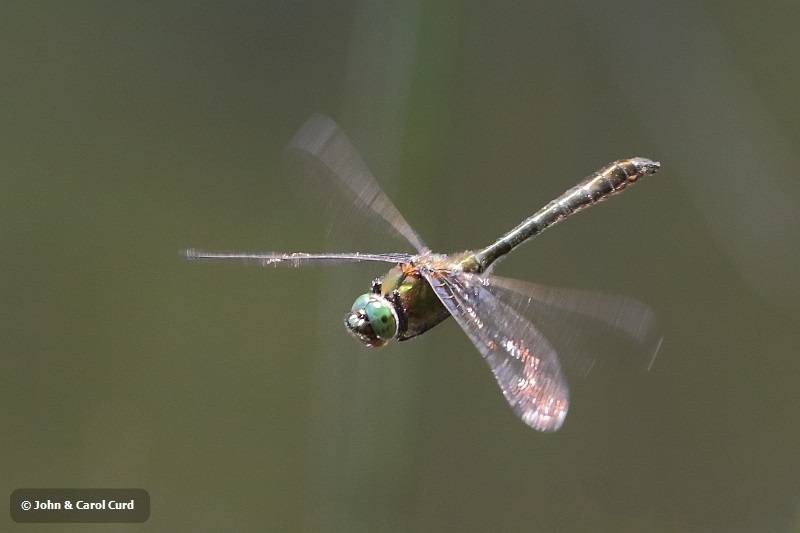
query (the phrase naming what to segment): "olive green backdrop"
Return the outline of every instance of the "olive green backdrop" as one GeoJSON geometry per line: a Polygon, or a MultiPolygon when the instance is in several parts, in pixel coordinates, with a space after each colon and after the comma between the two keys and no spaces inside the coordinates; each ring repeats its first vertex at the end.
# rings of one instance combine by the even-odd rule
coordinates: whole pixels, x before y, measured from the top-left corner
{"type": "Polygon", "coordinates": [[[1,2],[0,16],[0,495],[25,487],[141,487],[151,493],[152,515],[144,525],[17,526],[3,511],[0,529],[14,531],[783,531],[800,529],[800,283],[797,276],[800,251],[800,61],[800,10],[795,2],[773,2],[768,10],[731,2],[573,2],[559,3],[387,2],[1,2]],[[328,234],[332,223],[314,214],[283,176],[282,149],[305,119],[317,111],[336,118],[403,214],[437,252],[482,247],[598,167],[619,157],[644,156],[662,161],[662,171],[621,196],[568,220],[513,254],[496,272],[540,283],[629,295],[649,303],[659,315],[664,344],[650,373],[615,359],[585,377],[569,373],[573,403],[564,428],[554,435],[537,434],[514,417],[477,351],[451,320],[417,340],[372,351],[357,344],[341,327],[343,314],[383,267],[363,266],[295,270],[185,261],[183,248],[255,251],[408,251],[355,225],[328,234]]]}

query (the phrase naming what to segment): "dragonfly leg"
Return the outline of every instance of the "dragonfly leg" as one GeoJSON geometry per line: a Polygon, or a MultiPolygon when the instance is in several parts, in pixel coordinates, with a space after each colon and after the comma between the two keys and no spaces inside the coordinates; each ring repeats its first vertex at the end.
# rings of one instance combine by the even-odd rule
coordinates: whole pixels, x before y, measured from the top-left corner
{"type": "Polygon", "coordinates": [[[400,301],[400,292],[396,289],[385,297],[393,306],[396,312],[398,319],[398,336],[403,334],[407,328],[407,319],[402,305],[400,301]]]}
{"type": "Polygon", "coordinates": [[[382,288],[382,283],[381,278],[375,278],[372,283],[371,290],[372,294],[376,294],[380,296],[382,288]]]}

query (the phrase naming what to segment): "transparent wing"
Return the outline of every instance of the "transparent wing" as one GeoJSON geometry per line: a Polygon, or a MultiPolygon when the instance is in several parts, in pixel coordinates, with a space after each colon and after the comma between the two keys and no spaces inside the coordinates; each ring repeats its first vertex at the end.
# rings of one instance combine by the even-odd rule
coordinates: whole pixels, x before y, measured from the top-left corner
{"type": "Polygon", "coordinates": [[[480,276],[466,273],[424,269],[420,269],[442,302],[486,360],[511,408],[528,426],[540,431],[554,431],[560,428],[568,412],[569,392],[555,350],[541,332],[527,320],[486,289],[480,276]]]}
{"type": "Polygon", "coordinates": [[[573,365],[591,368],[597,359],[624,365],[632,360],[638,361],[649,370],[653,364],[662,340],[656,327],[656,316],[652,309],[642,302],[632,298],[589,291],[547,287],[542,285],[491,275],[483,275],[484,287],[520,314],[533,317],[537,326],[557,348],[562,361],[573,365]]]}
{"type": "Polygon", "coordinates": [[[350,231],[355,227],[360,232],[364,228],[380,229],[408,241],[420,253],[428,248],[382,190],[348,139],[332,119],[317,113],[308,119],[289,143],[285,153],[291,177],[296,177],[300,185],[307,185],[304,196],[316,196],[321,205],[327,205],[333,212],[329,213],[329,220],[344,217],[359,222],[356,224],[347,224],[337,221],[338,225],[350,231]]]}
{"type": "Polygon", "coordinates": [[[371,261],[375,262],[400,263],[409,261],[414,257],[408,254],[370,254],[357,252],[351,253],[334,253],[324,254],[267,252],[263,253],[246,253],[208,252],[193,250],[186,250],[185,254],[188,259],[206,259],[239,260],[257,263],[263,266],[289,266],[294,267],[312,265],[324,265],[371,261]]]}

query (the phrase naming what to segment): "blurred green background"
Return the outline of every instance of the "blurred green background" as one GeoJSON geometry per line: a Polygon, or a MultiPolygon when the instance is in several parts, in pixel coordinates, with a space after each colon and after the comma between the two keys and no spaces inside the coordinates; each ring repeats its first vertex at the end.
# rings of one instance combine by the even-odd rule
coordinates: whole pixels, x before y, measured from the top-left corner
{"type": "Polygon", "coordinates": [[[0,6],[0,238],[2,273],[0,284],[0,488],[5,495],[20,487],[142,487],[152,495],[151,518],[141,525],[17,525],[3,512],[0,529],[15,531],[800,531],[800,280],[800,148],[800,7],[782,0],[765,9],[742,2],[572,2],[561,3],[393,2],[3,2],[0,6]],[[572,405],[564,428],[554,435],[537,434],[515,418],[478,353],[452,320],[412,342],[371,350],[359,346],[340,326],[344,312],[383,267],[365,266],[291,270],[189,262],[179,255],[184,248],[254,251],[337,251],[324,220],[310,216],[283,175],[282,150],[297,128],[315,111],[336,118],[400,210],[434,250],[446,253],[485,245],[595,169],[617,157],[644,156],[662,161],[662,172],[621,196],[561,224],[511,256],[497,273],[545,284],[625,294],[648,302],[659,315],[664,344],[650,373],[607,366],[585,379],[571,374],[572,405]]]}

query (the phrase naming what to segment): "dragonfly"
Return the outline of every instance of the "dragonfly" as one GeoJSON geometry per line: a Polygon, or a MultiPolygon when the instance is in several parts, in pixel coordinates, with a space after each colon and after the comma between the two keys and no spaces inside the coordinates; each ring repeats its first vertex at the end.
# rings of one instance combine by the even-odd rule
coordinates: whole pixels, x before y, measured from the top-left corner
{"type": "MultiPolygon", "coordinates": [[[[357,297],[344,319],[346,330],[367,347],[382,347],[392,340],[404,341],[417,337],[452,316],[487,363],[512,411],[528,426],[543,433],[560,429],[569,410],[569,388],[556,350],[541,329],[525,316],[529,308],[542,309],[539,317],[555,316],[548,309],[581,316],[630,339],[637,349],[656,355],[647,345],[655,314],[639,300],[593,292],[552,288],[492,274],[497,261],[558,222],[579,211],[611,197],[659,169],[660,163],[641,157],[617,160],[603,167],[549,203],[494,242],[482,249],[444,255],[431,251],[390,200],[334,120],[324,115],[314,115],[302,126],[287,147],[288,161],[301,163],[301,173],[317,177],[316,185],[335,191],[365,223],[377,224],[412,245],[416,253],[282,253],[278,252],[238,253],[185,250],[188,259],[253,261],[261,265],[298,267],[310,265],[372,262],[392,264],[386,274],[373,280],[367,292],[357,297]]],[[[571,322],[554,322],[569,329],[571,322]]],[[[578,332],[566,331],[567,337],[578,332]]]]}

